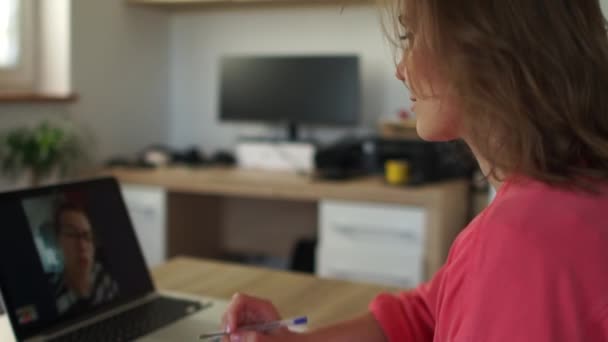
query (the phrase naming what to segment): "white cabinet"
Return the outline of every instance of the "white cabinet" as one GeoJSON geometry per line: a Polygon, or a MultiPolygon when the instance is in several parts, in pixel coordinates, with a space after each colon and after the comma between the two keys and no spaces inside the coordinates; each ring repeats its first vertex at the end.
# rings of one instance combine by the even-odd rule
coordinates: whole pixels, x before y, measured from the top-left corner
{"type": "Polygon", "coordinates": [[[426,213],[423,208],[394,205],[323,200],[320,204],[319,213],[319,243],[317,251],[317,272],[319,276],[376,283],[402,287],[414,287],[422,281],[425,238],[426,213]]]}
{"type": "Polygon", "coordinates": [[[163,188],[151,186],[146,186],[126,184],[121,185],[123,195],[133,224],[148,267],[152,267],[160,264],[166,261],[166,193],[163,188]]]}

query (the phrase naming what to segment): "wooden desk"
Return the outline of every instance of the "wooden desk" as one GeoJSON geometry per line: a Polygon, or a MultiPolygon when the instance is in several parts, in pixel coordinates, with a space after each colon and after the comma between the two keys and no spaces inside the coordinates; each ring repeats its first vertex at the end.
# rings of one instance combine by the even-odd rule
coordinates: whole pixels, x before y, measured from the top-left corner
{"type": "Polygon", "coordinates": [[[315,328],[351,318],[366,312],[369,302],[380,292],[395,292],[396,288],[385,287],[334,280],[328,280],[301,274],[275,271],[258,268],[187,258],[177,258],[153,270],[153,279],[159,289],[229,300],[235,292],[240,292],[271,300],[278,308],[284,317],[293,317],[306,314],[310,321],[310,327],[315,328]]]}
{"type": "MultiPolygon", "coordinates": [[[[215,258],[224,250],[239,251],[255,254],[270,250],[283,257],[289,254],[291,243],[280,234],[288,234],[289,239],[295,239],[305,236],[320,236],[319,203],[335,201],[362,207],[384,205],[422,212],[424,253],[422,262],[423,278],[429,279],[444,262],[454,237],[465,227],[468,211],[468,181],[456,180],[415,187],[395,187],[386,185],[380,176],[338,182],[314,179],[309,177],[288,173],[244,170],[231,168],[162,168],[153,170],[111,169],[104,173],[117,177],[122,183],[158,186],[167,191],[168,258],[180,255],[208,258],[215,258]],[[235,214],[234,208],[239,202],[242,210],[235,214]],[[268,229],[271,224],[280,227],[274,230],[268,229]],[[242,227],[238,233],[234,233],[236,227],[242,227]]],[[[381,218],[385,215],[379,209],[377,217],[381,218]]]]}
{"type": "Polygon", "coordinates": [[[150,170],[124,169],[116,168],[106,173],[116,177],[122,182],[138,184],[161,186],[172,192],[199,194],[213,194],[225,196],[232,196],[303,201],[316,201],[327,198],[333,199],[424,206],[440,206],[446,191],[461,190],[466,187],[466,182],[461,180],[444,182],[435,184],[416,187],[394,187],[385,185],[381,177],[360,178],[344,181],[335,181],[319,180],[291,173],[256,171],[231,168],[204,168],[200,169],[180,168],[163,168],[150,170]]]}

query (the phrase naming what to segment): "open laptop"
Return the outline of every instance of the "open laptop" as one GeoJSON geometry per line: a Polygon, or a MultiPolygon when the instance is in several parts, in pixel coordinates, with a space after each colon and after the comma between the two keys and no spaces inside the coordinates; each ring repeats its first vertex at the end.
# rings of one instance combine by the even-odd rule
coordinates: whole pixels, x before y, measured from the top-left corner
{"type": "Polygon", "coordinates": [[[198,335],[219,329],[220,318],[226,307],[225,301],[158,292],[153,285],[117,182],[112,177],[0,194],[0,286],[17,341],[179,341],[198,340],[198,335]]]}

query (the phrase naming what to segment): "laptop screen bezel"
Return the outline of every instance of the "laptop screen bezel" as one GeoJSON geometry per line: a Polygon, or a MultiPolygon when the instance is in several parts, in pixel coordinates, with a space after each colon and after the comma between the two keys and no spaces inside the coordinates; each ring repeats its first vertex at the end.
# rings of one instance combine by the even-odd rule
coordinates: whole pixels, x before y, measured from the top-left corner
{"type": "Polygon", "coordinates": [[[124,296],[83,313],[79,313],[76,317],[70,316],[64,317],[60,317],[42,326],[31,328],[23,327],[19,324],[15,306],[7,294],[3,285],[3,279],[8,276],[4,270],[0,269],[0,290],[2,291],[6,312],[10,320],[15,336],[19,340],[24,340],[35,336],[48,334],[65,329],[71,326],[91,319],[101,314],[115,309],[119,307],[150,295],[157,291],[151,277],[150,273],[145,263],[143,253],[123,197],[120,191],[120,187],[118,181],[112,177],[97,178],[47,186],[31,189],[19,190],[2,193],[0,193],[0,205],[8,201],[13,200],[22,201],[23,199],[40,196],[47,194],[70,190],[87,188],[93,185],[106,187],[117,193],[117,197],[120,201],[119,206],[123,208],[123,213],[127,215],[125,222],[128,222],[128,227],[134,236],[137,242],[130,254],[139,259],[135,262],[144,266],[146,275],[145,279],[141,279],[141,293],[136,293],[129,296],[124,296]]]}

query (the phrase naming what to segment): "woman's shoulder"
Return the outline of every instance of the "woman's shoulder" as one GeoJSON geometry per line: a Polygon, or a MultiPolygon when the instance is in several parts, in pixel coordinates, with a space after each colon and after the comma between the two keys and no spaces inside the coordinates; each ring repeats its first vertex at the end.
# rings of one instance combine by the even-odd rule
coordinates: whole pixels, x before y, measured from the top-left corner
{"type": "Polygon", "coordinates": [[[522,288],[529,289],[538,288],[538,295],[552,290],[556,297],[561,293],[568,293],[574,302],[586,304],[591,311],[608,305],[605,289],[608,288],[608,275],[605,271],[608,267],[608,226],[605,218],[608,213],[608,195],[592,194],[566,190],[532,182],[524,185],[511,185],[506,190],[499,193],[495,200],[475,223],[476,235],[475,253],[471,273],[478,283],[491,282],[496,286],[515,279],[522,288]]]}
{"type": "Polygon", "coordinates": [[[594,193],[562,188],[531,180],[526,179],[505,184],[506,188],[499,191],[493,203],[487,208],[482,217],[477,223],[481,242],[490,250],[504,244],[509,248],[542,258],[557,260],[561,263],[582,258],[592,261],[601,257],[608,261],[608,229],[605,218],[608,213],[608,184],[597,184],[598,193],[594,193]]]}
{"type": "Polygon", "coordinates": [[[453,262],[460,259],[473,260],[478,265],[502,264],[505,259],[518,259],[522,262],[533,259],[547,267],[552,265],[558,268],[570,263],[574,267],[584,262],[608,268],[608,227],[605,222],[608,214],[608,195],[586,193],[558,188],[530,180],[521,180],[516,183],[506,183],[498,192],[494,201],[461,232],[454,242],[449,255],[448,260],[453,262]],[[602,265],[598,260],[606,260],[607,265],[602,265]]]}
{"type": "Polygon", "coordinates": [[[495,199],[488,208],[486,218],[492,221],[500,221],[517,226],[554,224],[561,225],[576,223],[580,224],[589,219],[595,217],[602,218],[608,210],[608,183],[599,183],[594,186],[594,192],[560,186],[556,186],[526,178],[520,177],[506,181],[499,191],[495,199]]]}

